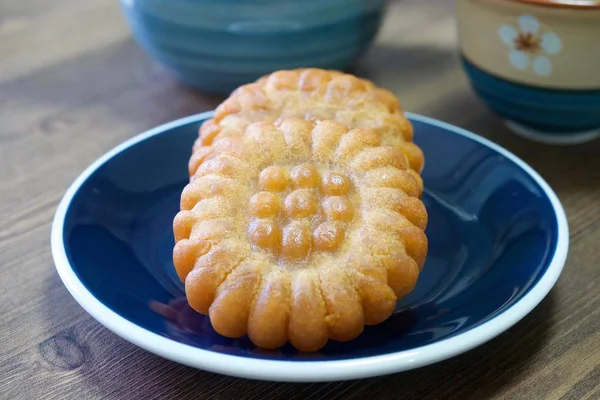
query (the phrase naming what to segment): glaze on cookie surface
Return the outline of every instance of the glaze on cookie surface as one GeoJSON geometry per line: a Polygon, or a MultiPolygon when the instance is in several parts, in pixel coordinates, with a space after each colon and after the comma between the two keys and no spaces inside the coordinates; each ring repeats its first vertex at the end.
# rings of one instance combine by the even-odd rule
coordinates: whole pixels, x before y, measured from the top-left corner
{"type": "Polygon", "coordinates": [[[396,145],[394,135],[367,128],[349,129],[345,122],[326,120],[313,121],[294,117],[245,123],[242,127],[220,128],[196,147],[189,164],[191,179],[181,196],[181,209],[174,221],[174,263],[192,309],[209,316],[215,330],[226,337],[239,337],[247,334],[258,347],[277,348],[289,341],[301,351],[317,351],[330,339],[345,341],[358,337],[365,325],[379,324],[390,316],[398,299],[413,290],[427,253],[427,240],[424,233],[428,215],[419,197],[421,186],[409,164],[409,158],[396,145]]]}
{"type": "MultiPolygon", "coordinates": [[[[308,120],[335,120],[344,124],[350,129],[359,128],[368,128],[385,141],[387,145],[397,147],[407,156],[411,169],[420,174],[424,159],[422,151],[412,141],[413,133],[411,124],[404,115],[399,102],[395,96],[387,90],[377,87],[370,81],[339,72],[319,69],[297,69],[299,70],[279,71],[239,88],[217,108],[213,119],[205,122],[202,127],[196,147],[210,144],[216,135],[225,135],[245,129],[250,123],[262,121],[274,122],[282,118],[300,118],[308,120]]],[[[415,179],[420,180],[417,173],[415,179]]]]}

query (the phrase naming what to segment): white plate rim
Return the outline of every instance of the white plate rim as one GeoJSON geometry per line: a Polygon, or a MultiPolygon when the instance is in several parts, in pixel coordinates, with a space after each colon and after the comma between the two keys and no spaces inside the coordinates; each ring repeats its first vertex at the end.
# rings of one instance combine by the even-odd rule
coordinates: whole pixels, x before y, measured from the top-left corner
{"type": "Polygon", "coordinates": [[[516,164],[536,181],[551,202],[557,222],[558,237],[554,255],[545,273],[523,298],[493,318],[465,332],[438,342],[413,349],[382,355],[343,360],[325,361],[287,361],[240,357],[201,349],[183,344],[151,332],[129,321],[113,311],[92,295],[78,278],[68,260],[63,239],[64,222],[70,203],[80,187],[101,165],[122,151],[144,140],[168,130],[211,117],[214,112],[210,111],[175,120],[156,127],[129,139],[105,153],[80,174],[69,187],[58,206],[53,220],[51,232],[51,251],[57,271],[65,286],[78,303],[97,321],[124,339],[148,351],[170,360],[207,371],[243,378],[274,381],[303,382],[336,381],[371,377],[405,371],[442,361],[470,350],[490,340],[511,327],[535,308],[554,286],[560,275],[565,264],[569,246],[569,232],[567,219],[563,207],[555,193],[542,177],[525,162],[504,148],[486,139],[466,130],[435,119],[411,113],[405,113],[412,120],[434,125],[479,143],[497,152],[516,164]]]}

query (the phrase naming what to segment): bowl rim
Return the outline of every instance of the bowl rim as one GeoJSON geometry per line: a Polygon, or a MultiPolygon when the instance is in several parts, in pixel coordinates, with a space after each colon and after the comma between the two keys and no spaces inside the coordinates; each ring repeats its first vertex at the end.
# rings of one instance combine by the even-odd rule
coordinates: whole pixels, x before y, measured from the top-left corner
{"type": "Polygon", "coordinates": [[[600,9],[600,1],[586,0],[507,0],[513,2],[527,4],[537,6],[555,8],[565,8],[587,10],[596,9],[600,9]]]}
{"type": "Polygon", "coordinates": [[[175,362],[208,371],[237,377],[261,380],[299,382],[336,381],[371,377],[410,370],[450,358],[474,348],[490,340],[511,327],[534,309],[549,292],[557,281],[565,264],[569,246],[569,232],[567,218],[558,197],[542,177],[528,165],[509,151],[486,139],[461,128],[430,118],[411,113],[405,113],[412,120],[436,126],[447,131],[480,143],[505,157],[517,165],[538,184],[552,205],[557,223],[557,238],[555,250],[547,269],[525,296],[511,306],[489,320],[462,333],[434,343],[412,349],[382,355],[331,361],[288,361],[248,358],[219,353],[190,346],[156,334],[129,321],[111,309],[94,296],[79,279],[68,259],[64,239],[65,218],[74,197],[82,185],[98,168],[123,151],[151,137],[190,123],[200,122],[213,116],[213,112],[209,111],[175,120],[149,130],[125,141],[107,152],[95,161],[78,176],[66,191],[56,211],[51,228],[51,247],[53,259],[58,273],[65,286],[78,303],[96,320],[122,338],[148,351],[175,362]]]}

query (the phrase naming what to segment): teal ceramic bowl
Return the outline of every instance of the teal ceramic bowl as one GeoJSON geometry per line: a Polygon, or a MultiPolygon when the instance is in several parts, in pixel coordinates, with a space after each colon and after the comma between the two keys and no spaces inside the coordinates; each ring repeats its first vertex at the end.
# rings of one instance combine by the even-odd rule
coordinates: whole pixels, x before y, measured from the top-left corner
{"type": "Polygon", "coordinates": [[[136,40],[150,55],[188,85],[209,91],[227,94],[238,86],[253,81],[261,76],[280,69],[291,69],[301,67],[312,67],[347,70],[371,44],[379,29],[387,4],[387,0],[219,0],[121,0],[122,8],[136,40]]]}

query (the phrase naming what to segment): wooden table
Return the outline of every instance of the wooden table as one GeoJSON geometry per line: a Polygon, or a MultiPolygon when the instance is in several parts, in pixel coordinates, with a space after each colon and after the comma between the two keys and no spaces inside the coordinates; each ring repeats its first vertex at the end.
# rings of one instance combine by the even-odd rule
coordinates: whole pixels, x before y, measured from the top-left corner
{"type": "Polygon", "coordinates": [[[507,332],[484,346],[450,360],[411,372],[365,380],[324,384],[284,384],[241,380],[199,371],[167,361],[124,341],[89,317],[68,293],[55,272],[49,246],[50,220],[65,189],[88,164],[119,142],[160,123],[212,108],[222,99],[183,87],[134,44],[115,0],[0,0],[0,399],[148,399],[152,398],[255,399],[600,399],[600,142],[569,148],[550,148],[524,141],[510,134],[473,94],[457,62],[452,1],[444,0],[405,0],[394,2],[376,46],[368,54],[355,71],[398,93],[406,109],[448,121],[491,138],[527,161],[543,175],[557,192],[568,213],[571,230],[571,250],[564,273],[552,292],[532,313],[507,332]]]}

